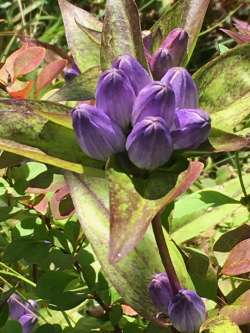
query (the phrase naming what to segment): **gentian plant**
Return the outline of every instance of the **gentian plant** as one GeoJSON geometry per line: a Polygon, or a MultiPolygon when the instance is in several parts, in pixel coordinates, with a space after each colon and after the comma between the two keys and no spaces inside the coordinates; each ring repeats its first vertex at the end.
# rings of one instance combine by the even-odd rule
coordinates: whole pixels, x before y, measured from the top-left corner
{"type": "MultiPolygon", "coordinates": [[[[101,310],[91,312],[103,332],[134,332],[132,325],[124,316],[136,317],[138,321],[138,332],[216,332],[226,328],[233,332],[240,332],[240,327],[250,323],[249,308],[249,294],[243,294],[232,306],[218,284],[221,275],[232,276],[231,259],[215,274],[209,257],[182,244],[205,230],[203,225],[192,227],[181,235],[173,222],[181,195],[188,192],[184,198],[191,196],[191,190],[205,168],[203,162],[219,153],[235,153],[240,182],[244,197],[236,199],[217,193],[212,200],[208,193],[201,214],[207,214],[216,207],[225,204],[238,204],[244,217],[241,223],[245,223],[249,212],[249,199],[239,165],[238,152],[249,149],[249,78],[246,73],[249,68],[249,43],[244,43],[215,58],[191,74],[190,61],[196,45],[210,0],[179,0],[167,6],[161,17],[146,34],[141,29],[138,9],[134,0],[107,0],[103,23],[91,14],[65,0],[58,0],[62,15],[70,56],[55,46],[31,39],[22,39],[21,49],[7,59],[0,71],[1,88],[0,113],[0,147],[7,155],[4,166],[11,166],[13,154],[20,156],[20,165],[27,158],[50,166],[27,181],[26,192],[33,196],[31,200],[24,196],[21,203],[40,216],[38,220],[25,221],[12,236],[22,251],[17,254],[9,243],[5,255],[6,260],[23,260],[24,253],[33,270],[33,282],[19,276],[17,264],[5,274],[15,276],[35,290],[41,301],[43,310],[61,311],[61,315],[67,324],[64,333],[91,331],[86,323],[78,317],[71,321],[68,316],[72,308],[81,313],[81,304],[87,300],[100,305],[101,310]],[[110,285],[117,294],[107,295],[108,288],[92,266],[94,255],[110,285]],[[56,220],[73,217],[81,223],[82,231],[68,222],[57,224],[58,230],[50,223],[49,214],[56,220]],[[13,87],[22,78],[25,87],[14,92],[13,87]],[[38,257],[29,250],[34,248],[43,249],[43,254],[38,257]],[[17,238],[22,232],[25,239],[25,249],[17,238]],[[40,261],[45,274],[36,268],[40,261]],[[64,205],[65,214],[60,213],[60,204],[64,205]],[[33,232],[29,232],[30,224],[35,224],[33,232]],[[108,321],[110,326],[105,326],[102,321],[108,321]],[[25,77],[32,72],[33,79],[25,77]]],[[[23,301],[15,293],[8,300],[10,318],[20,323],[24,333],[33,333],[36,320],[35,302],[23,301]]],[[[52,319],[34,332],[62,332],[52,319]]],[[[216,216],[209,217],[209,226],[217,224],[216,216]]],[[[179,228],[186,226],[184,219],[179,228]]],[[[243,269],[240,274],[250,272],[243,269]]]]}

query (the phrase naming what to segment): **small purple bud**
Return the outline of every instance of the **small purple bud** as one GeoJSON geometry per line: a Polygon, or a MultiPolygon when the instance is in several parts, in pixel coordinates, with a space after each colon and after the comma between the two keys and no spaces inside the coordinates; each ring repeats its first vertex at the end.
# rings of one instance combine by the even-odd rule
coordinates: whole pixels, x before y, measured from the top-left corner
{"type": "Polygon", "coordinates": [[[29,313],[27,313],[20,317],[19,320],[18,320],[22,327],[22,333],[31,333],[36,323],[37,319],[35,316],[29,313]]]}
{"type": "Polygon", "coordinates": [[[202,110],[198,109],[177,109],[175,115],[175,119],[174,124],[171,129],[171,133],[173,140],[174,148],[175,150],[180,149],[195,149],[199,147],[201,143],[207,140],[210,132],[211,127],[210,118],[208,114],[202,110]]]}
{"type": "Polygon", "coordinates": [[[136,94],[137,95],[141,89],[151,82],[151,78],[150,78],[149,74],[143,67],[136,59],[129,55],[122,55],[124,56],[120,56],[113,62],[112,66],[123,71],[129,79],[133,87],[136,94]]]}
{"type": "Polygon", "coordinates": [[[171,56],[167,49],[161,48],[159,48],[155,54],[153,56],[150,63],[153,76],[155,80],[159,80],[164,76],[168,69],[171,69],[169,68],[173,67],[172,60],[171,56]]]}
{"type": "Polygon", "coordinates": [[[167,314],[168,312],[168,307],[172,298],[173,298],[174,294],[169,282],[168,275],[164,272],[155,275],[149,285],[149,294],[154,304],[158,310],[162,312],[167,314]]]}
{"type": "Polygon", "coordinates": [[[179,66],[182,62],[185,56],[187,51],[188,35],[186,31],[184,29],[180,28],[175,28],[170,32],[162,43],[160,48],[166,48],[169,52],[172,58],[173,66],[179,66]]]}
{"type": "Polygon", "coordinates": [[[161,80],[163,83],[171,86],[175,94],[176,108],[198,108],[198,94],[196,85],[191,76],[185,68],[179,67],[175,67],[168,70],[167,72],[161,80]]]}
{"type": "Polygon", "coordinates": [[[175,105],[175,98],[173,90],[169,86],[164,84],[160,82],[153,82],[148,85],[143,89],[141,91],[138,95],[135,101],[132,114],[132,121],[133,125],[142,120],[146,117],[151,116],[161,117],[165,120],[168,127],[170,128],[172,124],[174,119],[175,105]]]}
{"type": "Polygon", "coordinates": [[[171,155],[172,151],[172,139],[168,128],[165,121],[160,117],[147,117],[136,124],[129,135],[127,139],[126,146],[130,160],[134,164],[139,168],[150,170],[154,169],[166,163],[169,159],[171,155]]]}
{"type": "Polygon", "coordinates": [[[72,114],[73,126],[76,133],[79,144],[82,150],[89,156],[98,160],[107,160],[111,155],[124,150],[125,146],[125,137],[121,129],[115,122],[110,119],[108,115],[101,110],[93,106],[86,104],[82,104],[72,110],[72,114]]]}
{"type": "Polygon", "coordinates": [[[70,81],[81,74],[79,69],[77,65],[73,62],[70,67],[66,67],[64,70],[64,77],[66,81],[70,81]]]}
{"type": "Polygon", "coordinates": [[[11,319],[16,320],[18,320],[24,313],[25,315],[25,307],[24,303],[21,299],[17,294],[12,294],[9,298],[8,300],[9,312],[11,319]]]}
{"type": "Polygon", "coordinates": [[[206,317],[206,311],[204,303],[201,298],[196,292],[185,289],[180,289],[178,293],[174,297],[168,308],[168,314],[171,321],[174,327],[179,331],[183,333],[192,333],[196,332],[204,321],[206,317]]]}
{"type": "Polygon", "coordinates": [[[96,91],[96,104],[97,108],[101,109],[113,120],[123,129],[127,129],[130,123],[132,110],[134,101],[136,96],[133,88],[128,77],[126,75],[123,70],[113,68],[102,73],[99,79],[96,91]]]}

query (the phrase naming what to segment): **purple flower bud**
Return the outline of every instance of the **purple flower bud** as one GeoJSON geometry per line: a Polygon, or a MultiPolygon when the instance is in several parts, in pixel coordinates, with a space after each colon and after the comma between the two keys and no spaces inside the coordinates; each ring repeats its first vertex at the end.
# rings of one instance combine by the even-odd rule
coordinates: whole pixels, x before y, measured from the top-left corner
{"type": "Polygon", "coordinates": [[[93,106],[86,104],[82,104],[72,110],[72,114],[73,126],[76,133],[79,144],[82,150],[89,156],[98,160],[107,160],[111,155],[124,150],[125,146],[125,137],[121,129],[115,122],[110,119],[108,115],[101,110],[93,106]]]}
{"type": "Polygon", "coordinates": [[[9,312],[11,319],[16,320],[18,320],[21,316],[25,314],[25,307],[24,303],[21,299],[17,294],[12,294],[9,298],[8,300],[9,312]]]}
{"type": "Polygon", "coordinates": [[[73,62],[70,67],[66,67],[64,70],[64,77],[66,81],[69,81],[73,79],[77,76],[81,74],[79,69],[77,65],[73,62]]]}
{"type": "Polygon", "coordinates": [[[168,127],[170,128],[173,122],[174,117],[175,105],[175,98],[173,90],[168,86],[162,83],[158,82],[153,82],[148,85],[143,89],[141,91],[138,95],[135,101],[132,114],[132,121],[133,125],[140,121],[146,117],[151,116],[162,117],[166,122],[168,127]]]}
{"type": "Polygon", "coordinates": [[[200,297],[196,292],[185,289],[180,289],[178,293],[174,297],[169,305],[168,310],[168,314],[171,321],[174,327],[179,331],[185,333],[192,333],[196,332],[204,321],[206,317],[206,311],[204,303],[200,297]]]}
{"type": "Polygon", "coordinates": [[[22,327],[22,333],[31,333],[36,323],[37,319],[36,317],[31,314],[27,313],[20,317],[19,320],[18,320],[22,327]]]}
{"type": "Polygon", "coordinates": [[[171,129],[171,133],[174,145],[174,149],[194,149],[200,146],[200,144],[207,140],[211,128],[210,119],[208,114],[202,110],[198,109],[177,109],[175,115],[175,119],[174,124],[171,129]]]}
{"type": "Polygon", "coordinates": [[[159,80],[163,77],[169,68],[173,67],[172,60],[171,56],[168,50],[163,48],[159,48],[155,54],[153,56],[150,63],[152,72],[154,79],[159,80]]]}
{"type": "Polygon", "coordinates": [[[170,303],[170,302],[174,295],[171,287],[169,282],[168,275],[164,272],[155,275],[149,285],[149,294],[154,304],[158,309],[160,311],[167,314],[168,312],[168,307],[170,303]]]}
{"type": "Polygon", "coordinates": [[[136,94],[137,95],[141,89],[151,82],[151,78],[150,78],[149,74],[143,67],[136,59],[129,55],[122,55],[124,56],[120,56],[113,62],[112,66],[115,68],[123,70],[123,71],[129,79],[133,87],[136,94]]]}
{"type": "Polygon", "coordinates": [[[147,117],[136,124],[129,135],[127,139],[126,146],[130,160],[139,168],[151,170],[156,168],[166,163],[170,157],[172,152],[172,139],[168,128],[165,121],[160,117],[147,117]]]}
{"type": "Polygon", "coordinates": [[[184,29],[180,28],[174,28],[168,35],[162,43],[160,48],[166,48],[169,52],[172,58],[173,66],[179,66],[182,62],[185,56],[187,51],[188,35],[186,31],[184,29]]]}
{"type": "Polygon", "coordinates": [[[164,84],[167,84],[171,86],[175,94],[176,108],[198,108],[198,94],[196,85],[191,76],[185,68],[179,67],[175,67],[168,70],[168,71],[161,80],[164,84]]]}
{"type": "Polygon", "coordinates": [[[113,68],[106,71],[101,74],[97,87],[96,94],[96,104],[97,108],[101,109],[113,120],[122,128],[125,129],[129,126],[131,118],[131,114],[135,97],[135,93],[130,81],[123,71],[119,69],[113,68]]]}

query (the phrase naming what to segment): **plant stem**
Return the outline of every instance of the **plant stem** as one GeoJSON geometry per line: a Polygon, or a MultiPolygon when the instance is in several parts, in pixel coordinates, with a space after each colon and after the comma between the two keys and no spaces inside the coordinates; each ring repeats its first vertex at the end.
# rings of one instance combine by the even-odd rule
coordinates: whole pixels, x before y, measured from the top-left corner
{"type": "Polygon", "coordinates": [[[61,311],[62,314],[65,319],[65,320],[70,328],[74,328],[73,327],[66,312],[65,311],[61,311]]]}
{"type": "Polygon", "coordinates": [[[162,226],[161,223],[161,218],[159,213],[154,219],[153,218],[152,224],[154,235],[158,248],[162,263],[168,276],[170,284],[175,294],[178,293],[178,292],[181,287],[179,280],[176,273],[175,269],[171,260],[168,248],[165,239],[162,226]]]}
{"type": "Polygon", "coordinates": [[[246,198],[248,197],[248,196],[244,183],[242,174],[241,169],[239,158],[239,154],[237,151],[235,154],[235,158],[237,170],[240,183],[242,190],[243,193],[246,198]]]}

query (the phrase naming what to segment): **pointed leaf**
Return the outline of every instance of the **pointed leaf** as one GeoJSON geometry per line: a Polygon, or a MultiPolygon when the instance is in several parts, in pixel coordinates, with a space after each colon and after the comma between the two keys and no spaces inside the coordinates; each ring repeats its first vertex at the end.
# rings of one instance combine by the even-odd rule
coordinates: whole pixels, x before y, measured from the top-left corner
{"type": "MultiPolygon", "coordinates": [[[[157,311],[152,304],[148,294],[148,284],[154,273],[164,271],[153,236],[151,228],[148,231],[143,239],[139,244],[136,249],[118,263],[114,265],[110,264],[108,259],[109,241],[109,193],[107,180],[93,177],[79,177],[71,173],[66,173],[66,180],[69,186],[73,202],[81,224],[85,234],[90,242],[106,276],[114,287],[116,288],[123,298],[126,304],[130,305],[134,310],[142,315],[147,319],[156,321],[155,316],[157,311]]],[[[187,288],[193,289],[191,281],[188,275],[182,258],[174,243],[169,240],[171,255],[174,259],[175,268],[183,286],[187,288]]]]}
{"type": "Polygon", "coordinates": [[[210,151],[219,152],[224,152],[237,151],[242,149],[246,147],[250,144],[248,139],[235,134],[226,132],[216,128],[212,128],[211,132],[209,136],[209,142],[213,148],[214,149],[210,151]]]}
{"type": "Polygon", "coordinates": [[[53,81],[62,71],[66,65],[67,64],[67,60],[63,59],[59,59],[50,63],[45,67],[43,69],[39,74],[37,78],[36,85],[36,91],[38,92],[53,81]]]}
{"type": "Polygon", "coordinates": [[[238,44],[249,43],[250,41],[250,36],[247,34],[245,34],[233,31],[226,29],[219,29],[228,35],[230,37],[235,40],[238,44]]]}
{"type": "Polygon", "coordinates": [[[201,29],[204,18],[209,4],[209,0],[179,0],[166,9],[160,18],[154,25],[151,29],[154,43],[153,48],[155,50],[159,47],[162,41],[167,35],[171,30],[177,27],[181,27],[185,29],[188,33],[189,37],[188,48],[188,59],[190,59],[201,29]]]}
{"type": "Polygon", "coordinates": [[[249,238],[242,241],[235,246],[230,253],[224,265],[222,270],[222,274],[231,276],[234,275],[239,275],[241,274],[250,272],[250,238],[249,238]]]}
{"type": "Polygon", "coordinates": [[[241,333],[241,331],[237,325],[233,322],[227,318],[222,316],[223,317],[218,317],[209,319],[204,323],[200,329],[200,333],[226,333],[224,332],[231,333],[241,333]]]}
{"type": "Polygon", "coordinates": [[[198,86],[200,93],[200,104],[202,108],[210,113],[212,120],[212,126],[227,132],[232,132],[236,126],[240,124],[249,114],[250,94],[249,96],[250,89],[249,68],[250,44],[246,44],[232,49],[211,61],[197,71],[193,76],[198,86]]]}
{"type": "Polygon", "coordinates": [[[66,82],[66,84],[52,95],[49,99],[56,102],[63,101],[76,101],[87,100],[91,99],[95,97],[95,92],[98,79],[100,72],[100,67],[98,66],[89,69],[72,80],[73,81],[66,82]]]}
{"type": "Polygon", "coordinates": [[[12,98],[19,99],[27,99],[32,90],[33,86],[33,81],[23,82],[24,81],[15,80],[13,84],[12,85],[7,87],[7,90],[9,94],[12,98]]]}
{"type": "Polygon", "coordinates": [[[224,306],[220,311],[220,314],[223,316],[229,317],[231,321],[232,321],[239,325],[246,325],[250,323],[250,306],[249,308],[250,300],[250,290],[248,290],[237,299],[233,304],[224,306]]]}
{"type": "Polygon", "coordinates": [[[78,22],[84,26],[95,29],[101,29],[101,24],[96,18],[86,11],[80,8],[75,6],[69,2],[65,0],[58,0],[64,22],[65,32],[68,44],[74,59],[80,70],[83,72],[91,67],[99,65],[100,59],[100,50],[98,45],[85,33],[81,30],[77,23],[78,22]]]}
{"type": "Polygon", "coordinates": [[[147,69],[147,62],[144,53],[144,49],[141,34],[140,20],[138,10],[134,0],[107,0],[106,3],[104,24],[103,25],[101,55],[101,64],[103,69],[109,68],[112,62],[118,55],[129,54],[133,56],[147,69]]]}
{"type": "Polygon", "coordinates": [[[136,178],[135,180],[124,173],[110,166],[107,172],[107,177],[109,181],[110,195],[111,218],[110,237],[110,261],[114,263],[123,257],[134,248],[143,237],[152,219],[167,205],[188,189],[191,185],[199,176],[203,168],[203,164],[199,162],[190,162],[189,168],[180,176],[178,184],[175,186],[177,180],[178,174],[174,173],[158,173],[152,176],[147,182],[143,184],[143,195],[139,193],[136,187],[136,178]]]}

